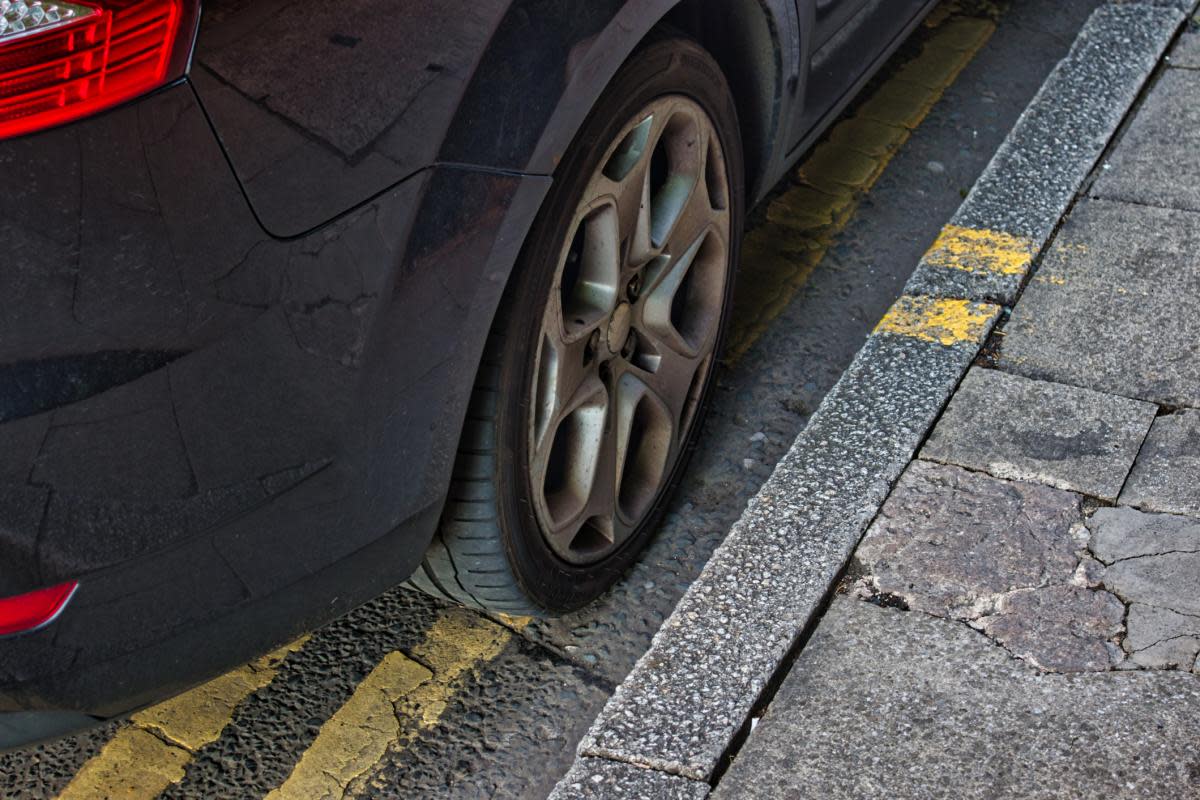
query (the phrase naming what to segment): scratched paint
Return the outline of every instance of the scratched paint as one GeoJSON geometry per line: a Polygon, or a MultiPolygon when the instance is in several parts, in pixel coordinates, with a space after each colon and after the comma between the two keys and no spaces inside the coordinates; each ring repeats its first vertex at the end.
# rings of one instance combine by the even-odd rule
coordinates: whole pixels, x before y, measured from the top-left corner
{"type": "Polygon", "coordinates": [[[904,336],[949,347],[964,342],[978,343],[986,337],[999,313],[999,307],[988,303],[978,303],[962,300],[904,295],[897,300],[877,325],[873,333],[904,336]]]}
{"type": "Polygon", "coordinates": [[[942,229],[937,239],[922,259],[924,264],[976,273],[990,272],[1006,275],[1023,275],[1029,268],[1037,248],[1031,240],[997,231],[948,225],[942,229]]]}

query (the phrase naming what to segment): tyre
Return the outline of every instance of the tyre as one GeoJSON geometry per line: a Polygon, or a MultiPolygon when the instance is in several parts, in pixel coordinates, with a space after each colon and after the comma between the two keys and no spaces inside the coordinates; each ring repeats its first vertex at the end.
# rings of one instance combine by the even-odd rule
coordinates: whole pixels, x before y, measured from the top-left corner
{"type": "Polygon", "coordinates": [[[590,603],[622,575],[649,538],[695,444],[727,325],[744,215],[742,152],[734,101],[715,60],[690,39],[669,38],[652,42],[631,56],[598,102],[562,162],[503,297],[478,374],[440,528],[412,584],[428,592],[491,611],[519,614],[569,611],[590,603]]]}

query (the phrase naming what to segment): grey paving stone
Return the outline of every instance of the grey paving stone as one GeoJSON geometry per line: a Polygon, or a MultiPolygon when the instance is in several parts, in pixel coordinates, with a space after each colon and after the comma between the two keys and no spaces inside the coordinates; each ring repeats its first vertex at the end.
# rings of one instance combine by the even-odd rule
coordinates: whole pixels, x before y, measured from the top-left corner
{"type": "Polygon", "coordinates": [[[1138,457],[1125,489],[1121,492],[1121,502],[1147,510],[1200,515],[1200,410],[1187,409],[1156,419],[1138,457]]]}
{"type": "Polygon", "coordinates": [[[1200,522],[1181,516],[1147,513],[1128,508],[1101,508],[1087,521],[1091,531],[1090,550],[1107,566],[1102,579],[1105,586],[1130,604],[1123,647],[1129,655],[1129,665],[1153,668],[1194,669],[1200,649],[1200,537],[1200,522]]]}
{"type": "Polygon", "coordinates": [[[1179,41],[1168,56],[1168,63],[1174,67],[1193,69],[1200,69],[1200,31],[1194,27],[1182,35],[1179,41]]]}
{"type": "Polygon", "coordinates": [[[1044,669],[1067,672],[1109,669],[1123,659],[1116,641],[1123,629],[1124,606],[1112,595],[1075,578],[1085,555],[1080,496],[1037,484],[1004,481],[955,467],[917,461],[906,470],[868,531],[855,556],[857,570],[863,573],[858,592],[878,603],[894,604],[935,616],[964,621],[982,631],[1014,655],[1044,669]]]}
{"type": "MultiPolygon", "coordinates": [[[[1115,4],[1100,7],[1083,27],[1070,52],[1043,85],[952,220],[952,225],[1007,234],[1027,240],[1033,252],[1042,248],[1133,102],[1184,17],[1180,9],[1142,4],[1115,4]]],[[[1024,272],[952,269],[922,261],[905,289],[907,293],[966,298],[1012,304],[1024,278],[1024,272]]]]}
{"type": "Polygon", "coordinates": [[[1200,565],[1200,539],[1192,543],[1193,550],[1148,554],[1123,560],[1108,566],[1104,579],[1105,585],[1130,602],[1138,602],[1195,616],[1200,616],[1200,565]]]}
{"type": "Polygon", "coordinates": [[[1088,549],[1106,565],[1157,553],[1184,552],[1200,549],[1200,522],[1178,515],[1147,513],[1130,508],[1098,508],[1086,522],[1091,534],[1088,549]]]}
{"type": "Polygon", "coordinates": [[[1008,479],[1033,481],[1110,500],[1117,498],[1158,409],[1154,405],[1117,396],[975,367],[968,373],[921,452],[921,458],[968,467],[1008,479]]]}
{"type": "Polygon", "coordinates": [[[1128,631],[1124,644],[1131,663],[1141,667],[1170,669],[1195,670],[1197,658],[1200,653],[1200,618],[1140,603],[1132,603],[1129,609],[1127,623],[1128,631]]]}
{"type": "Polygon", "coordinates": [[[1015,656],[1043,670],[1063,673],[1101,671],[1120,665],[1124,656],[1116,640],[1124,631],[1125,607],[1113,593],[1069,585],[1052,585],[1005,593],[996,603],[994,611],[971,622],[972,626],[983,632],[1015,656]]]}
{"type": "Polygon", "coordinates": [[[795,797],[844,798],[878,797],[1047,800],[1082,796],[1112,798],[1194,798],[1200,795],[1200,763],[1194,746],[1200,731],[1200,680],[1188,673],[1156,672],[1057,675],[1033,671],[967,627],[920,614],[880,608],[844,597],[836,599],[767,711],[713,794],[722,800],[795,797]]]}
{"type": "Polygon", "coordinates": [[[1195,72],[1181,69],[1166,70],[1148,96],[1106,164],[1092,191],[1095,197],[1200,211],[1200,183],[1195,179],[1200,172],[1200,82],[1195,72]]]}
{"type": "Polygon", "coordinates": [[[611,758],[705,781],[772,674],[812,614],[978,347],[974,342],[948,347],[914,338],[884,334],[872,336],[656,636],[650,648],[616,692],[580,746],[580,755],[611,758]]]}
{"type": "Polygon", "coordinates": [[[702,800],[709,795],[710,786],[705,783],[606,759],[582,758],[577,761],[551,794],[548,800],[619,800],[626,797],[632,800],[702,800]]]}
{"type": "Polygon", "coordinates": [[[1075,207],[1007,323],[999,360],[1000,368],[1025,375],[1167,405],[1200,406],[1200,258],[1200,225],[1194,213],[1088,199],[1075,207]]]}

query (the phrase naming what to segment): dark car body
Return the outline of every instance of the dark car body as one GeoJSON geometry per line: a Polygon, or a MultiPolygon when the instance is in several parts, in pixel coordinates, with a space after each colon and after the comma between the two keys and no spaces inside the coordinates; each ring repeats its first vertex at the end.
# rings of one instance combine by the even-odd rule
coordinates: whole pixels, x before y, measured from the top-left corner
{"type": "Polygon", "coordinates": [[[763,195],[919,20],[928,0],[361,0],[351,3],[216,0],[204,4],[188,75],[130,103],[76,122],[0,142],[0,519],[0,598],[64,581],[80,583],[60,618],[37,632],[0,640],[0,746],[12,746],[123,713],[185,688],[329,620],[410,576],[436,527],[481,350],[509,274],[562,155],[607,82],[640,41],[663,24],[693,36],[713,52],[736,92],[752,202],[763,195]]]}

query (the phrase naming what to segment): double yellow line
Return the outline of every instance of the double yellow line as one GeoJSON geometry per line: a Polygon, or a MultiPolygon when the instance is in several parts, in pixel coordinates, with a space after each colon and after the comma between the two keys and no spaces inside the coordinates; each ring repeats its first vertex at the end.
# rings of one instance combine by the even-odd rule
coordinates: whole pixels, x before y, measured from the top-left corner
{"type": "Polygon", "coordinates": [[[174,698],[133,715],[127,725],[119,730],[98,754],[85,763],[59,796],[63,800],[95,800],[99,798],[152,798],[184,778],[184,769],[199,749],[217,740],[230,721],[237,706],[253,693],[269,684],[288,655],[303,646],[309,637],[302,637],[289,645],[174,698]]]}
{"type": "MultiPolygon", "coordinates": [[[[332,717],[326,721],[283,785],[268,795],[272,800],[342,798],[355,782],[368,780],[388,749],[400,750],[439,722],[461,679],[496,657],[513,638],[512,630],[463,609],[450,609],[438,617],[421,642],[407,654],[398,651],[387,654],[332,717]]],[[[163,703],[133,715],[98,754],[85,763],[59,797],[63,800],[114,798],[149,800],[184,778],[186,766],[201,748],[219,739],[241,702],[274,680],[287,656],[304,646],[307,636],[277,651],[163,703]]],[[[517,630],[529,622],[525,619],[506,620],[517,630]]]]}

